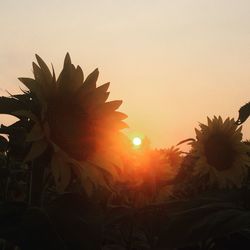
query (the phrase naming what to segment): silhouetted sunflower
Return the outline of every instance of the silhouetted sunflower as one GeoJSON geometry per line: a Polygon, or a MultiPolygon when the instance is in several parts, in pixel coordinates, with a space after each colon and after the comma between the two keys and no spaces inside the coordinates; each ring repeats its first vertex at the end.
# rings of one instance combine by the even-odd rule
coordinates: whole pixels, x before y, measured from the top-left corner
{"type": "Polygon", "coordinates": [[[213,185],[215,184],[221,187],[234,187],[232,186],[240,187],[247,175],[247,168],[249,165],[249,159],[246,153],[249,151],[249,147],[242,142],[241,126],[237,128],[234,119],[227,118],[223,123],[222,117],[214,117],[212,120],[208,118],[208,125],[200,124],[200,130],[196,129],[196,138],[197,140],[192,143],[194,153],[198,158],[194,167],[195,174],[202,175],[208,174],[209,178],[209,184],[213,185]]]}
{"type": "Polygon", "coordinates": [[[55,144],[73,158],[79,160],[85,159],[101,144],[127,125],[121,121],[128,116],[115,110],[121,105],[122,101],[118,101],[106,102],[109,95],[108,89],[109,83],[97,87],[96,84],[99,72],[95,70],[84,80],[82,69],[78,65],[76,69],[72,62],[68,53],[65,58],[63,69],[57,80],[54,73],[51,73],[47,66],[40,57],[36,55],[38,65],[33,62],[34,79],[26,78],[19,78],[26,86],[38,101],[41,110],[31,133],[30,138],[36,132],[37,136],[40,140],[44,139],[55,144]]]}
{"type": "Polygon", "coordinates": [[[121,196],[126,199],[128,203],[136,206],[141,207],[148,205],[152,203],[160,203],[165,201],[171,196],[172,192],[172,185],[180,167],[182,160],[181,152],[176,148],[173,147],[169,149],[159,150],[146,150],[143,154],[133,158],[125,164],[124,172],[122,174],[124,178],[122,179],[123,183],[119,186],[125,189],[121,191],[121,196]]]}
{"type": "MultiPolygon", "coordinates": [[[[124,114],[116,111],[122,102],[121,100],[107,102],[109,83],[97,87],[96,84],[99,73],[97,68],[84,80],[82,69],[79,66],[75,67],[72,62],[68,53],[65,58],[63,69],[57,80],[53,69],[52,73],[42,59],[37,54],[36,57],[38,64],[33,63],[34,79],[28,78],[19,78],[20,81],[28,88],[31,102],[32,109],[24,110],[12,113],[20,118],[25,117],[32,121],[32,127],[27,137],[27,141],[32,143],[30,151],[26,157],[26,161],[32,160],[44,152],[48,145],[53,146],[55,153],[52,158],[52,167],[54,166],[54,174],[58,180],[64,180],[64,184],[69,182],[69,172],[67,164],[73,164],[86,169],[88,165],[92,165],[88,161],[94,157],[96,153],[108,148],[115,140],[121,137],[119,130],[128,127],[122,120],[128,117],[124,114]]],[[[85,177],[89,178],[95,167],[92,167],[91,173],[85,173],[85,177]]],[[[101,169],[102,165],[96,168],[101,169]]]]}

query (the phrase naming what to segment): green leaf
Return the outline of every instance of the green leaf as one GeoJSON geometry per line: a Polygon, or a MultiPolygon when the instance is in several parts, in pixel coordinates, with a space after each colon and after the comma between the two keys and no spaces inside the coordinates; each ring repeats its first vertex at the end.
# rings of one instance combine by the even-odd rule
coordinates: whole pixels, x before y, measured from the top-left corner
{"type": "Polygon", "coordinates": [[[44,140],[41,140],[33,142],[29,151],[24,160],[24,162],[32,161],[33,160],[40,156],[45,151],[47,147],[47,142],[44,140]]]}

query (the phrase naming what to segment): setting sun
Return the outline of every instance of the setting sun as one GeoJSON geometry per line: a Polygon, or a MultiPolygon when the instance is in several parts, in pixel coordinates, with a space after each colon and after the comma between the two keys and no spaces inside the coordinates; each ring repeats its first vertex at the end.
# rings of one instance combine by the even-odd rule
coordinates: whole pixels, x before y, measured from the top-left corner
{"type": "Polygon", "coordinates": [[[133,140],[133,145],[136,146],[140,146],[142,142],[142,141],[140,137],[134,137],[133,140]]]}

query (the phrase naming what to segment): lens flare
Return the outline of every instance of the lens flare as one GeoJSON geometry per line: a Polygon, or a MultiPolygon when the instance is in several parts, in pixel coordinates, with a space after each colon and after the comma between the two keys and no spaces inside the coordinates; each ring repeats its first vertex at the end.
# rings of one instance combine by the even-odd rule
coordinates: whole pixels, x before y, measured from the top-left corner
{"type": "Polygon", "coordinates": [[[132,143],[133,141],[133,145],[136,146],[140,146],[142,142],[142,141],[140,137],[134,137],[132,143]]]}

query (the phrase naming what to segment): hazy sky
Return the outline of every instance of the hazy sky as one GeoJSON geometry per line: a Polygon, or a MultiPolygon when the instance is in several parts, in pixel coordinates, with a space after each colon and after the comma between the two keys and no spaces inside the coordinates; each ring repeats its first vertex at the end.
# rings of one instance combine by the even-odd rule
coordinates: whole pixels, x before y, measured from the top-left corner
{"type": "MultiPolygon", "coordinates": [[[[207,116],[220,115],[224,118],[228,116],[237,118],[239,107],[248,101],[250,96],[250,0],[115,0],[93,0],[89,1],[47,0],[40,1],[30,0],[0,1],[0,94],[5,95],[5,89],[15,93],[22,84],[18,82],[17,77],[26,76],[32,76],[31,63],[35,60],[34,53],[39,54],[48,64],[53,63],[58,74],[61,69],[65,53],[69,52],[74,64],[79,64],[87,75],[98,66],[100,73],[99,84],[110,81],[110,99],[122,99],[124,102],[120,110],[126,113],[129,117],[127,121],[132,132],[136,131],[144,134],[149,137],[153,145],[157,147],[167,147],[175,144],[179,141],[194,136],[194,127],[198,127],[198,122],[205,122],[207,116]]],[[[245,138],[250,137],[250,119],[243,127],[245,138]]]]}

